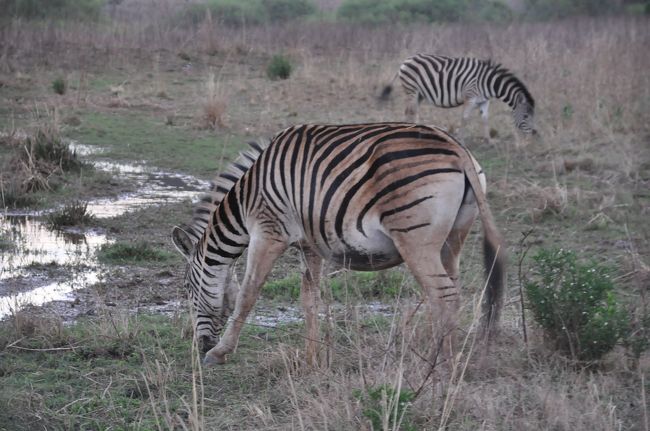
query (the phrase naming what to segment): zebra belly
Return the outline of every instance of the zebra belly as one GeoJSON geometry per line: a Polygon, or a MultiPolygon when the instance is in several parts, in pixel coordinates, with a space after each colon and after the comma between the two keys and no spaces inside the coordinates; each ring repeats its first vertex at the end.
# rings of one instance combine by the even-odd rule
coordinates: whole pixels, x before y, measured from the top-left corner
{"type": "Polygon", "coordinates": [[[379,231],[374,231],[366,237],[361,235],[356,235],[352,238],[348,238],[344,241],[337,241],[333,244],[329,244],[332,248],[327,254],[327,259],[346,268],[355,270],[368,271],[379,270],[389,268],[401,264],[403,260],[391,239],[379,231]]]}

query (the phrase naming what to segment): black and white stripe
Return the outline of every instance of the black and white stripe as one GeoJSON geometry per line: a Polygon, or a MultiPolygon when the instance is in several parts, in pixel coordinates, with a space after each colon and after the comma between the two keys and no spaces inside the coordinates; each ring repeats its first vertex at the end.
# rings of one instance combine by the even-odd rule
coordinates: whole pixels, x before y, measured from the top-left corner
{"type": "MultiPolygon", "coordinates": [[[[377,270],[397,265],[405,261],[424,287],[441,291],[438,300],[455,304],[458,300],[458,256],[463,242],[479,210],[492,256],[496,255],[501,243],[484,196],[485,178],[477,163],[466,148],[441,129],[405,123],[376,123],[353,125],[301,125],[288,128],[276,135],[266,148],[255,147],[220,176],[210,197],[200,204],[191,225],[173,230],[173,241],[188,260],[186,281],[195,311],[197,336],[202,338],[206,347],[212,347],[229,316],[233,315],[218,346],[211,350],[213,360],[219,361],[235,347],[239,331],[273,263],[289,245],[299,246],[314,263],[308,270],[307,281],[317,279],[320,260],[325,259],[352,269],[377,270]],[[248,253],[246,273],[240,290],[231,280],[231,266],[247,247],[248,253]]],[[[503,279],[502,263],[500,259],[490,281],[488,315],[496,316],[503,279]]]]}
{"type": "MultiPolygon", "coordinates": [[[[495,98],[501,100],[512,108],[515,126],[524,133],[536,133],[533,126],[535,106],[535,101],[525,85],[511,72],[499,64],[473,58],[455,58],[424,54],[418,54],[403,61],[394,79],[399,77],[408,98],[406,112],[407,118],[411,121],[416,117],[419,104],[423,99],[438,107],[451,108],[467,104],[464,117],[468,116],[472,108],[476,107],[480,109],[487,127],[488,110],[489,100],[495,98]]],[[[386,101],[392,90],[392,81],[382,92],[381,99],[386,101]]]]}

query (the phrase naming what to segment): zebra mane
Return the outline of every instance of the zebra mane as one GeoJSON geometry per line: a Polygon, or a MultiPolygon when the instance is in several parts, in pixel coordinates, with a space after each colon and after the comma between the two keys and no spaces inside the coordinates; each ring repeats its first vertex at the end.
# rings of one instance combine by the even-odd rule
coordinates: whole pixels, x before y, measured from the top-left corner
{"type": "Polygon", "coordinates": [[[529,105],[534,109],[535,105],[535,101],[531,94],[527,88],[519,78],[512,72],[501,64],[496,62],[492,58],[484,61],[490,68],[499,73],[503,75],[507,78],[515,82],[517,86],[525,97],[529,105]]]}
{"type": "Polygon", "coordinates": [[[232,162],[221,172],[216,176],[209,191],[200,198],[199,202],[195,205],[192,218],[190,222],[181,226],[190,236],[194,245],[199,242],[209,222],[210,216],[215,209],[219,206],[225,196],[232,188],[235,184],[249,169],[268,145],[270,141],[266,140],[257,142],[253,141],[248,143],[249,149],[240,152],[236,160],[232,162]]]}

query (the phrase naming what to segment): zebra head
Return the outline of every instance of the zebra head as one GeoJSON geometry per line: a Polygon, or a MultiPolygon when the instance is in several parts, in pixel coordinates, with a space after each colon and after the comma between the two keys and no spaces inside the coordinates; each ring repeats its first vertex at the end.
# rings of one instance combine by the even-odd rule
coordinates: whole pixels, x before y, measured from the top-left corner
{"type": "Polygon", "coordinates": [[[516,96],[515,105],[513,109],[513,117],[515,125],[522,133],[535,135],[537,132],[534,128],[534,112],[535,108],[533,99],[524,93],[520,93],[516,96]]]}
{"type": "Polygon", "coordinates": [[[196,243],[186,231],[176,225],[172,232],[173,243],[186,259],[187,263],[184,280],[184,287],[187,291],[192,305],[193,319],[195,326],[195,336],[203,353],[205,353],[217,344],[220,335],[235,306],[238,288],[233,276],[232,265],[228,264],[216,264],[204,255],[205,251],[202,247],[197,247],[196,243]]]}

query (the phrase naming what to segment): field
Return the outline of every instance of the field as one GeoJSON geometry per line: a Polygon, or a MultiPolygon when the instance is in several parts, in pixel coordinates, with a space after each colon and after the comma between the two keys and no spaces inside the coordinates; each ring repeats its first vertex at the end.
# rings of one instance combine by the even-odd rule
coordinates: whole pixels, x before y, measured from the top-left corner
{"type": "MultiPolygon", "coordinates": [[[[162,2],[154,9],[145,1],[128,1],[114,10],[112,19],[97,23],[11,20],[0,31],[0,166],[8,170],[15,141],[43,130],[81,146],[76,155],[82,162],[111,164],[107,171],[89,167],[44,179],[52,186],[7,204],[10,176],[2,175],[2,199],[7,209],[3,220],[28,212],[37,223],[50,217],[34,211],[56,209],[81,199],[109,212],[112,200],[143,191],[138,171],[114,166],[145,165],[165,172],[160,178],[147,171],[146,178],[170,182],[191,176],[189,189],[174,189],[174,198],[148,205],[139,201],[118,215],[96,216],[64,235],[86,234],[69,259],[23,263],[11,257],[34,245],[13,242],[15,225],[0,223],[0,296],[25,292],[81,274],[84,281],[71,281],[72,297],[10,312],[0,324],[0,430],[66,429],[401,430],[648,430],[648,350],[633,356],[623,344],[594,364],[576,364],[553,349],[528,311],[522,320],[521,289],[533,269],[532,254],[543,248],[564,248],[612,268],[617,298],[637,324],[648,314],[650,275],[650,60],[650,22],[644,17],[577,19],[538,23],[359,26],[319,20],[283,25],[224,27],[209,19],[191,27],[174,24],[177,2],[162,2]],[[390,102],[378,103],[377,96],[394,75],[401,61],[416,52],[495,59],[514,72],[535,96],[538,138],[521,140],[516,135],[507,106],[495,100],[490,108],[491,143],[482,138],[482,122],[476,112],[461,135],[488,175],[488,200],[508,244],[510,263],[501,334],[488,353],[475,343],[475,307],[484,283],[479,222],[466,243],[461,264],[463,285],[462,326],[467,342],[454,376],[426,367],[424,334],[406,321],[417,305],[418,287],[403,266],[376,274],[347,272],[326,266],[322,284],[323,340],[317,369],[302,364],[303,331],[297,295],[301,262],[296,251],[289,252],[274,269],[252,321],[226,365],[204,369],[193,341],[186,294],[182,289],[185,262],[170,243],[171,228],[190,219],[194,194],[251,141],[270,137],[287,126],[303,123],[347,123],[404,120],[405,97],[398,85],[390,102]],[[284,55],[294,67],[289,80],[269,80],[267,66],[274,55],[284,55]],[[66,89],[58,94],[56,80],[66,89]]],[[[422,104],[419,121],[457,131],[463,108],[446,110],[422,104]]]]}

